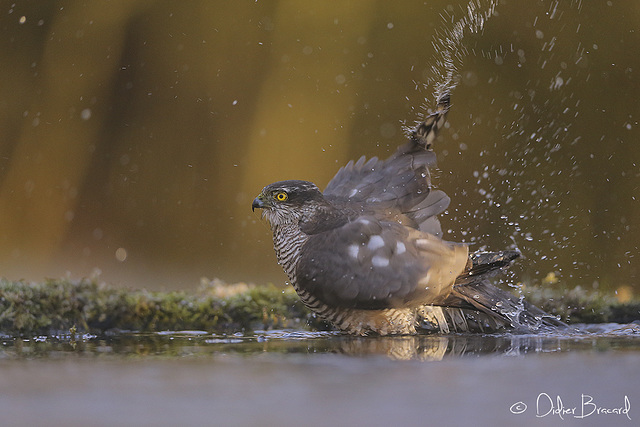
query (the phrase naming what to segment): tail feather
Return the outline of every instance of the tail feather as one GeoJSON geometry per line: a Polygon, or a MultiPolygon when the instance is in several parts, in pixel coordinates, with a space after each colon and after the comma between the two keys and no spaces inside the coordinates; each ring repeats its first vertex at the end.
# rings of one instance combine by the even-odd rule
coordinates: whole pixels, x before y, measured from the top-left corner
{"type": "Polygon", "coordinates": [[[426,333],[462,333],[466,332],[485,333],[491,333],[503,328],[507,325],[503,320],[474,309],[470,308],[435,306],[430,305],[421,307],[418,312],[417,321],[417,328],[426,333]]]}
{"type": "Polygon", "coordinates": [[[427,116],[424,121],[417,125],[410,133],[411,140],[429,150],[439,131],[444,125],[446,121],[446,115],[450,107],[450,95],[448,92],[443,94],[438,98],[437,103],[436,110],[427,116]]]}
{"type": "Polygon", "coordinates": [[[441,306],[430,306],[421,314],[421,329],[443,332],[494,332],[501,329],[512,329],[522,332],[536,332],[552,330],[558,328],[567,327],[567,325],[535,306],[514,295],[491,284],[488,279],[501,271],[521,254],[516,251],[505,251],[501,252],[478,252],[470,256],[470,266],[467,271],[458,277],[451,293],[441,306]]]}
{"type": "Polygon", "coordinates": [[[471,267],[456,279],[456,285],[463,285],[471,282],[475,280],[475,278],[481,276],[485,278],[491,277],[501,272],[503,268],[507,267],[516,259],[520,256],[520,251],[506,250],[499,252],[477,252],[470,255],[471,267]]]}
{"type": "Polygon", "coordinates": [[[527,302],[521,297],[517,297],[493,285],[486,279],[482,279],[460,286],[455,286],[452,294],[466,302],[478,310],[494,317],[497,322],[521,331],[543,331],[568,326],[555,317],[548,314],[539,308],[527,302]]]}

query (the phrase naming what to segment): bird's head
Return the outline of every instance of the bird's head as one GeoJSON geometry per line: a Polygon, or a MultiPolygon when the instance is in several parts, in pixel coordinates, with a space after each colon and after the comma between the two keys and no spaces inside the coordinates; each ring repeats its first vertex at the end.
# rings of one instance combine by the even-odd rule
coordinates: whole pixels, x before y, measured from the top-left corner
{"type": "Polygon", "coordinates": [[[262,216],[270,223],[272,227],[286,223],[290,223],[299,222],[311,209],[324,201],[324,197],[316,185],[310,182],[297,180],[290,180],[273,183],[265,187],[262,191],[253,201],[252,206],[253,211],[257,208],[262,209],[262,216]]]}

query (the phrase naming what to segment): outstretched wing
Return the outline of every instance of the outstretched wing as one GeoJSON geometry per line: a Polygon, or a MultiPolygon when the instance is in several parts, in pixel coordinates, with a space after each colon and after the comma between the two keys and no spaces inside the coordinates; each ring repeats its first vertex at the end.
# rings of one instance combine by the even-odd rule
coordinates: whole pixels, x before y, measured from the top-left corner
{"type": "Polygon", "coordinates": [[[407,307],[440,302],[447,297],[456,278],[466,267],[469,252],[465,245],[450,243],[428,234],[393,222],[380,221],[374,217],[361,217],[354,221],[332,230],[310,236],[302,248],[296,272],[298,286],[331,307],[344,307],[362,309],[377,309],[407,307]]]}
{"type": "Polygon", "coordinates": [[[376,156],[368,160],[363,156],[356,162],[350,161],[346,166],[342,167],[329,183],[323,194],[327,197],[345,198],[354,201],[359,201],[368,203],[392,200],[396,200],[407,206],[413,205],[412,200],[417,199],[424,199],[430,190],[430,176],[429,167],[435,167],[436,163],[435,153],[420,146],[411,141],[400,147],[396,153],[386,160],[379,160],[376,156]]]}
{"type": "Polygon", "coordinates": [[[323,194],[329,200],[349,201],[353,203],[370,204],[381,203],[385,209],[391,209],[409,216],[418,226],[429,221],[421,230],[439,234],[440,229],[437,220],[428,220],[446,209],[450,200],[443,192],[439,191],[435,194],[431,187],[429,168],[436,166],[436,157],[430,147],[440,128],[444,125],[450,99],[444,96],[435,112],[427,117],[411,134],[409,141],[398,148],[392,156],[385,160],[380,160],[375,157],[368,160],[363,156],[356,162],[351,161],[339,171],[329,183],[323,194]]]}

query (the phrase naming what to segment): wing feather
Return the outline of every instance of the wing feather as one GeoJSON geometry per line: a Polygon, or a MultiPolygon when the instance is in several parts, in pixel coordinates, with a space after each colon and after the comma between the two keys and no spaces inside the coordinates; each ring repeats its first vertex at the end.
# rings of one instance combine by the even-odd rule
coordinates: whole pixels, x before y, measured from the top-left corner
{"type": "Polygon", "coordinates": [[[373,217],[361,217],[337,228],[310,236],[302,248],[296,271],[298,286],[330,306],[363,309],[374,309],[408,307],[433,303],[444,299],[450,292],[456,277],[463,272],[467,263],[468,251],[467,246],[444,241],[435,236],[392,222],[381,221],[373,217]]]}

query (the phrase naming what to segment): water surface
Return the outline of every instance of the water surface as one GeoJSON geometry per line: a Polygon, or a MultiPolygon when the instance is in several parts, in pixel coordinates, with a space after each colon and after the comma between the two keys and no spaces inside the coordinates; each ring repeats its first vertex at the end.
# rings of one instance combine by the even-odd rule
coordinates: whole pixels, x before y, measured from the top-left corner
{"type": "Polygon", "coordinates": [[[581,325],[579,330],[566,333],[517,335],[510,334],[361,338],[326,332],[285,331],[259,331],[245,334],[217,335],[196,331],[168,332],[152,334],[119,334],[108,336],[52,336],[27,339],[2,338],[0,350],[0,408],[3,426],[44,425],[52,426],[295,425],[448,425],[466,423],[477,425],[567,425],[572,426],[635,425],[640,417],[640,325],[600,325],[581,325]],[[594,408],[614,413],[588,413],[594,408]]]}
{"type": "Polygon", "coordinates": [[[569,331],[534,334],[515,334],[509,333],[477,334],[424,335],[389,337],[355,337],[336,332],[313,332],[298,330],[274,330],[220,335],[199,331],[167,331],[155,333],[114,333],[101,336],[86,334],[72,336],[68,334],[22,338],[5,337],[1,340],[0,359],[53,359],[65,357],[127,359],[131,358],[214,357],[225,355],[248,356],[267,353],[308,355],[325,353],[353,356],[385,357],[394,360],[422,360],[435,361],[444,359],[474,356],[508,356],[547,353],[610,351],[636,351],[640,349],[640,324],[612,324],[574,325],[569,331]]]}

